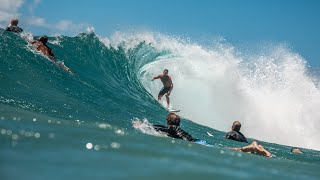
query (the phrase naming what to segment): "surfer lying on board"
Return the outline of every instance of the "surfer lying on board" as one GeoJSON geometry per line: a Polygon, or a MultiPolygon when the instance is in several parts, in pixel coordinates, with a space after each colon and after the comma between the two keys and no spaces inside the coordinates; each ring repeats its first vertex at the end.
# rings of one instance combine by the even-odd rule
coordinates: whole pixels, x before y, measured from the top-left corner
{"type": "Polygon", "coordinates": [[[231,129],[233,130],[229,132],[228,132],[225,137],[225,138],[241,142],[245,142],[248,143],[248,142],[243,134],[240,132],[241,124],[239,121],[235,121],[233,124],[231,129]]]}
{"type": "Polygon", "coordinates": [[[255,141],[253,141],[250,145],[239,148],[230,148],[233,150],[240,151],[253,154],[260,155],[268,157],[272,158],[272,154],[265,149],[264,148],[262,145],[257,145],[259,144],[255,141]]]}
{"type": "Polygon", "coordinates": [[[168,74],[168,69],[165,69],[163,72],[163,74],[161,74],[152,78],[151,81],[154,81],[155,79],[159,79],[161,80],[163,84],[163,88],[160,91],[158,95],[158,101],[160,101],[163,95],[166,94],[167,107],[169,107],[170,102],[170,98],[169,97],[171,92],[173,88],[173,85],[171,77],[168,74]]]}
{"type": "Polygon", "coordinates": [[[48,38],[47,36],[42,36],[38,39],[40,40],[31,41],[30,43],[34,44],[36,46],[37,50],[41,52],[48,57],[51,61],[56,62],[56,58],[51,48],[47,46],[48,38]]]}
{"type": "Polygon", "coordinates": [[[180,117],[174,113],[170,112],[172,113],[169,113],[166,119],[167,122],[167,126],[159,125],[153,125],[153,126],[156,131],[160,131],[166,134],[171,137],[183,139],[189,141],[194,141],[198,140],[194,138],[189,134],[180,128],[180,117]]]}
{"type": "Polygon", "coordinates": [[[37,50],[41,52],[45,55],[53,62],[58,66],[68,72],[72,75],[74,75],[74,74],[71,70],[71,69],[66,66],[65,66],[63,62],[59,61],[56,60],[56,57],[51,48],[47,46],[48,38],[47,36],[42,36],[38,39],[40,40],[30,41],[30,43],[36,46],[37,50]]]}

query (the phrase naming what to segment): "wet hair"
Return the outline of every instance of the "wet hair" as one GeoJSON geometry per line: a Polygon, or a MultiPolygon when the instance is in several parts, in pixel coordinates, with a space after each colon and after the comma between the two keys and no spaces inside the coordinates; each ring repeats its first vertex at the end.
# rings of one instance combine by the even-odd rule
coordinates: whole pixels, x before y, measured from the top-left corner
{"type": "Polygon", "coordinates": [[[165,69],[163,70],[169,72],[168,69],[165,69]]]}
{"type": "Polygon", "coordinates": [[[44,44],[46,44],[48,40],[48,37],[46,36],[41,36],[39,39],[39,41],[43,43],[44,44]]]}
{"type": "Polygon", "coordinates": [[[167,121],[167,125],[173,125],[180,126],[180,116],[175,114],[176,113],[171,113],[173,112],[169,113],[166,119],[167,121]]]}
{"type": "Polygon", "coordinates": [[[239,132],[241,127],[241,123],[239,121],[235,121],[232,126],[232,130],[235,131],[239,132]]]}
{"type": "Polygon", "coordinates": [[[11,25],[17,26],[19,21],[17,21],[19,20],[15,18],[11,20],[11,25]]]}

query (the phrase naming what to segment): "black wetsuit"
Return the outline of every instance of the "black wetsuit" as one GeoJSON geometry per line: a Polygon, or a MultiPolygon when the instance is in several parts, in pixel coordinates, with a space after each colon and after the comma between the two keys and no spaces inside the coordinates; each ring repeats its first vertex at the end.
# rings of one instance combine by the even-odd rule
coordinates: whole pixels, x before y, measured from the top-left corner
{"type": "Polygon", "coordinates": [[[173,125],[164,126],[162,125],[153,125],[153,126],[156,131],[160,131],[167,134],[169,136],[174,138],[178,138],[193,142],[194,141],[198,139],[193,138],[190,134],[181,129],[179,126],[173,125]]]}
{"type": "Polygon", "coordinates": [[[241,132],[233,131],[231,131],[227,133],[225,137],[228,139],[235,140],[235,141],[244,142],[248,143],[248,142],[245,137],[241,132]]]}
{"type": "Polygon", "coordinates": [[[6,31],[8,31],[18,33],[24,32],[23,31],[23,29],[17,26],[14,26],[12,25],[8,27],[7,26],[6,31]]]}

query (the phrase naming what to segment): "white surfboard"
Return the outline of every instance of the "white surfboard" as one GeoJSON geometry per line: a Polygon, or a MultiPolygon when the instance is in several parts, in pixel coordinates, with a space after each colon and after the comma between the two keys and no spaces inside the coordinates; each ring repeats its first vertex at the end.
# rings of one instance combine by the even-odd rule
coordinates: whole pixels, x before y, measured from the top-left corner
{"type": "Polygon", "coordinates": [[[171,112],[180,112],[180,110],[176,109],[171,109],[173,108],[169,109],[167,109],[171,112]]]}
{"type": "Polygon", "coordinates": [[[214,135],[208,132],[207,131],[208,136],[213,137],[214,135]]]}

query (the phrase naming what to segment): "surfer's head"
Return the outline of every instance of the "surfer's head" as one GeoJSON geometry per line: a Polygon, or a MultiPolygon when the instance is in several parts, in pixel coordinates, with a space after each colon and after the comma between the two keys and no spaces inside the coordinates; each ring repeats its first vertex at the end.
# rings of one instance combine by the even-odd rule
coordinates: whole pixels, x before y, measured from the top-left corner
{"type": "Polygon", "coordinates": [[[241,123],[239,121],[235,121],[232,126],[232,130],[238,132],[239,132],[241,127],[241,123]]]}
{"type": "Polygon", "coordinates": [[[170,112],[172,113],[169,113],[166,119],[167,121],[167,125],[171,125],[180,126],[180,116],[176,115],[177,114],[170,112]]]}
{"type": "Polygon", "coordinates": [[[11,20],[11,25],[16,26],[18,25],[18,19],[15,18],[11,20]]]}
{"type": "Polygon", "coordinates": [[[167,75],[168,73],[168,69],[164,69],[163,74],[167,75]]]}
{"type": "Polygon", "coordinates": [[[41,36],[39,39],[39,41],[43,43],[44,44],[46,44],[48,40],[48,37],[46,36],[41,36]]]}

